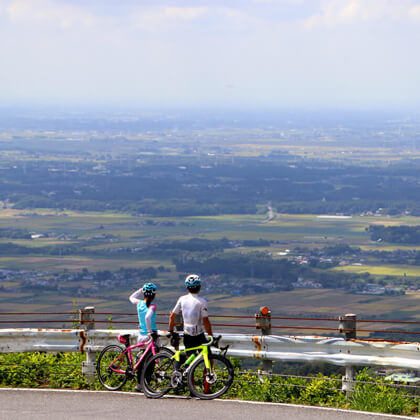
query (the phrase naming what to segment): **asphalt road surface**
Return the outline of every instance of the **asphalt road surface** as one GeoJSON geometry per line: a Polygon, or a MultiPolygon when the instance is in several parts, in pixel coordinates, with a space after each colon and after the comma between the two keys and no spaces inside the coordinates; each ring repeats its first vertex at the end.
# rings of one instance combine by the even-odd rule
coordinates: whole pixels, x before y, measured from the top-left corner
{"type": "Polygon", "coordinates": [[[306,419],[327,420],[383,420],[395,418],[408,418],[408,417],[373,414],[366,414],[354,411],[338,410],[280,404],[239,402],[230,400],[216,400],[208,401],[193,399],[168,397],[157,400],[149,400],[141,394],[100,391],[101,392],[88,391],[0,389],[0,420],[11,420],[50,420],[87,419],[137,419],[168,420],[172,419],[193,420],[197,419],[206,420],[260,420],[271,419],[302,420],[306,419]]]}

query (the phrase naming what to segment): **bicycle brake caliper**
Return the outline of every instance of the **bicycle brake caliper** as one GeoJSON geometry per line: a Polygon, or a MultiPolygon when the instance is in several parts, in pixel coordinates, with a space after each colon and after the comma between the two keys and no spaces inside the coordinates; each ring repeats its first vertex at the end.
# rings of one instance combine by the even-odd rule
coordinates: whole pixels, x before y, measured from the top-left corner
{"type": "Polygon", "coordinates": [[[210,373],[206,375],[206,382],[210,384],[212,384],[216,382],[217,381],[217,377],[216,373],[210,373]]]}

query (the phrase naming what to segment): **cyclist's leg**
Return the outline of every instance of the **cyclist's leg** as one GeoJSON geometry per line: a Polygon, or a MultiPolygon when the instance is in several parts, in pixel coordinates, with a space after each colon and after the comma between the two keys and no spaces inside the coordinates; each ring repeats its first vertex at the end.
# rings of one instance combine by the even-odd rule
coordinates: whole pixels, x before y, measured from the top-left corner
{"type": "MultiPolygon", "coordinates": [[[[207,342],[207,340],[204,333],[202,333],[196,336],[191,336],[184,333],[184,345],[186,349],[189,348],[196,347],[207,342]]],[[[186,352],[186,356],[187,358],[193,353],[197,353],[197,351],[192,351],[190,352],[186,352]]],[[[194,396],[192,393],[189,395],[194,396]]]]}
{"type": "MultiPolygon", "coordinates": [[[[141,364],[138,366],[137,371],[136,380],[137,378],[137,383],[134,389],[138,392],[143,392],[140,381],[142,368],[143,368],[145,359],[143,360],[141,364]]],[[[143,335],[139,334],[138,339],[138,344],[142,344],[143,346],[140,350],[138,354],[136,362],[137,362],[138,358],[141,357],[141,356],[145,349],[144,343],[145,344],[151,338],[147,335],[143,335]]]]}

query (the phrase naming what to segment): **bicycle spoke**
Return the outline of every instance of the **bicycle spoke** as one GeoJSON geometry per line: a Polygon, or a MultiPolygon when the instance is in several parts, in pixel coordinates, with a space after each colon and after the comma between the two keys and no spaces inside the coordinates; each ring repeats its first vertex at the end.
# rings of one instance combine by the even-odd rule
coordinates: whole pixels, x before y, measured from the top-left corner
{"type": "Polygon", "coordinates": [[[126,373],[130,366],[127,354],[124,351],[119,345],[111,345],[102,350],[97,363],[97,371],[99,380],[104,387],[109,390],[116,390],[121,389],[128,379],[126,373]]]}
{"type": "Polygon", "coordinates": [[[229,388],[233,380],[233,368],[229,360],[219,355],[210,355],[209,357],[211,365],[211,369],[209,370],[205,367],[204,358],[194,363],[188,376],[188,384],[192,393],[198,397],[204,399],[210,399],[218,397],[224,394],[229,388]]]}
{"type": "Polygon", "coordinates": [[[171,379],[174,372],[174,363],[172,360],[170,355],[166,353],[158,353],[148,361],[143,370],[141,378],[142,385],[145,395],[152,398],[156,398],[160,397],[166,393],[171,389],[171,379]]]}

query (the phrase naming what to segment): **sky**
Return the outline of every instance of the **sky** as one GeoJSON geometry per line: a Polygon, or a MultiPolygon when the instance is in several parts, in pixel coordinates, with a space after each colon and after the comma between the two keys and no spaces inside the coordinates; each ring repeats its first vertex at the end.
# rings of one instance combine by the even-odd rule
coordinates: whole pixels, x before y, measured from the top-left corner
{"type": "Polygon", "coordinates": [[[367,109],[402,107],[420,110],[420,0],[97,0],[0,0],[0,106],[39,105],[55,105],[159,108],[182,107],[258,108],[367,109]]]}

